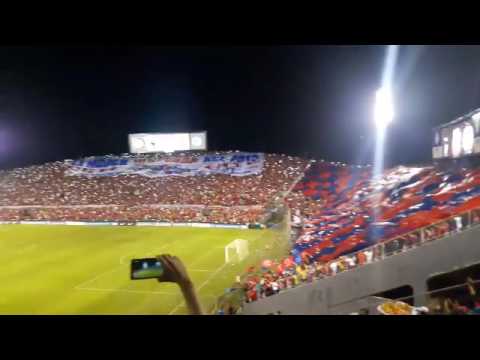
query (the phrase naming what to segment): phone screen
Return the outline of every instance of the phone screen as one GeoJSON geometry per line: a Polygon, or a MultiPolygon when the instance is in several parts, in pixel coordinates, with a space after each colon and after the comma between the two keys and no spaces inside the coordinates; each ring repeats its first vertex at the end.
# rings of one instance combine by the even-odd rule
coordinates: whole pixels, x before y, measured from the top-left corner
{"type": "Polygon", "coordinates": [[[158,259],[154,258],[145,258],[143,259],[133,259],[131,262],[131,280],[136,280],[158,278],[163,274],[163,268],[162,264],[158,259]]]}

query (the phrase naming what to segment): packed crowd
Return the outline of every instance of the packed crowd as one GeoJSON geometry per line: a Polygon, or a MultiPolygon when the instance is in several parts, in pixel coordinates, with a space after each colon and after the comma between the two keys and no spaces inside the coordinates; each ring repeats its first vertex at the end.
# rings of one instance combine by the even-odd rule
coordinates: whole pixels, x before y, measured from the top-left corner
{"type": "MultiPolygon", "coordinates": [[[[309,162],[301,158],[275,154],[266,154],[262,172],[256,175],[234,176],[220,174],[201,176],[173,176],[152,178],[134,174],[129,174],[118,176],[73,176],[68,174],[72,161],[57,162],[0,172],[0,221],[36,220],[137,221],[147,220],[183,222],[240,223],[256,222],[263,212],[259,209],[267,203],[276,195],[287,190],[302,173],[309,162]],[[158,205],[183,205],[181,208],[162,207],[158,205]],[[91,207],[96,205],[102,206],[97,208],[91,207]]],[[[157,159],[162,156],[158,154],[136,155],[143,158],[153,157],[157,159]]],[[[190,157],[198,154],[187,153],[190,157]]],[[[179,158],[185,154],[175,154],[179,158]]]]}
{"type": "Polygon", "coordinates": [[[270,261],[263,262],[258,271],[248,272],[243,285],[247,294],[247,301],[252,301],[262,296],[267,296],[300,283],[335,274],[419,245],[423,241],[427,241],[444,236],[447,232],[458,231],[468,224],[479,223],[480,213],[476,209],[480,207],[480,169],[471,170],[441,171],[434,168],[412,168],[400,167],[388,171],[380,178],[372,179],[370,167],[352,167],[330,163],[320,162],[310,168],[304,178],[286,200],[292,210],[292,223],[301,230],[289,256],[275,264],[273,270],[266,266],[270,261]]]}
{"type": "MultiPolygon", "coordinates": [[[[307,257],[300,261],[295,262],[292,256],[286,258],[281,262],[265,260],[258,269],[254,267],[249,267],[242,283],[246,302],[250,302],[273,295],[283,290],[292,288],[304,283],[309,283],[313,281],[338,274],[376,261],[380,261],[389,256],[406,251],[427,242],[441,237],[453,232],[461,231],[462,225],[453,219],[448,221],[438,223],[427,228],[412,232],[399,237],[372,246],[334,259],[327,262],[323,262],[319,260],[312,260],[307,257]],[[424,235],[422,240],[421,230],[424,235]]],[[[472,225],[480,223],[480,210],[473,211],[474,215],[472,225]]]]}
{"type": "Polygon", "coordinates": [[[269,264],[263,264],[263,268],[261,274],[252,269],[243,281],[243,288],[245,295],[245,300],[247,303],[276,294],[283,290],[292,288],[302,283],[310,282],[324,277],[330,273],[330,268],[324,264],[317,262],[309,264],[302,264],[288,263],[288,259],[286,264],[285,260],[282,264],[273,263],[269,264]]]}
{"type": "Polygon", "coordinates": [[[19,209],[0,209],[0,221],[75,221],[90,222],[94,221],[99,222],[137,222],[142,221],[184,223],[190,222],[199,223],[228,224],[246,224],[255,223],[260,219],[264,212],[263,207],[249,207],[245,208],[225,207],[162,207],[140,206],[103,206],[101,207],[46,207],[19,209]]]}
{"type": "Polygon", "coordinates": [[[293,256],[306,257],[328,261],[343,255],[404,234],[476,208],[480,206],[480,170],[463,170],[444,172],[431,168],[407,168],[401,167],[388,171],[379,180],[371,180],[368,169],[337,169],[335,177],[335,167],[322,165],[313,175],[307,174],[307,181],[299,184],[298,189],[305,196],[310,198],[308,204],[312,204],[319,196],[318,186],[315,180],[325,178],[332,182],[325,186],[330,188],[323,203],[316,208],[311,206],[305,209],[311,212],[302,214],[303,224],[302,232],[293,249],[293,256]],[[317,186],[312,192],[311,185],[317,186]],[[350,185],[344,185],[348,180],[350,185]]]}

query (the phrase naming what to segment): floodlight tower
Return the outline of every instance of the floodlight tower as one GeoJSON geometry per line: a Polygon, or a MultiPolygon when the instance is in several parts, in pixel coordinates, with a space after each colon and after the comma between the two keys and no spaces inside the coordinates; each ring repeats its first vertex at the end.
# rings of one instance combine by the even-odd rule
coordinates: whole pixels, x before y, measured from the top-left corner
{"type": "Polygon", "coordinates": [[[374,112],[374,119],[376,127],[376,140],[374,164],[374,170],[373,177],[378,178],[382,176],[384,164],[384,154],[386,131],[389,124],[393,121],[394,115],[394,109],[391,89],[383,85],[376,93],[374,112]]]}
{"type": "MultiPolygon", "coordinates": [[[[373,116],[376,127],[376,135],[373,174],[374,179],[381,179],[384,169],[384,154],[387,125],[391,124],[394,118],[394,105],[392,87],[393,74],[398,52],[398,46],[394,45],[387,46],[387,52],[382,77],[382,85],[376,92],[373,116]]],[[[375,222],[377,220],[379,206],[374,206],[373,214],[375,222]]]]}
{"type": "Polygon", "coordinates": [[[386,131],[389,124],[393,121],[394,115],[394,105],[392,87],[392,83],[394,70],[398,52],[398,45],[389,45],[387,48],[386,58],[382,76],[382,86],[376,91],[374,110],[374,120],[376,127],[376,142],[374,164],[374,177],[380,177],[383,172],[385,139],[386,131]]]}

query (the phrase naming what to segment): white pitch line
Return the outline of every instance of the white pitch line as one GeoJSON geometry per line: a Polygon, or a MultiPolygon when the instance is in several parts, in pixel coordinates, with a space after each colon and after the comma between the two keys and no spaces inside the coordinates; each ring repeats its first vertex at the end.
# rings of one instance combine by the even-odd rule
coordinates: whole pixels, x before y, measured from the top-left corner
{"type": "MultiPolygon", "coordinates": [[[[219,272],[228,264],[226,263],[225,263],[216,270],[201,284],[199,286],[197,289],[197,293],[198,292],[219,272]]],[[[182,301],[173,308],[168,314],[169,315],[171,315],[179,309],[180,307],[185,305],[185,303],[186,302],[182,301]]]]}
{"type": "MultiPolygon", "coordinates": [[[[199,262],[202,259],[206,257],[212,253],[214,251],[220,247],[214,247],[209,251],[195,260],[190,266],[192,266],[199,262]]],[[[182,301],[174,307],[169,313],[168,315],[170,315],[177,311],[180,307],[184,305],[184,301],[182,301]]],[[[226,265],[226,263],[220,267],[213,272],[207,279],[207,283],[216,273],[226,265]]],[[[205,283],[203,283],[199,286],[203,287],[205,283]]],[[[199,287],[197,291],[201,290],[200,289],[199,287]]],[[[224,247],[221,248],[224,249],[224,247]]]]}
{"type": "MultiPolygon", "coordinates": [[[[138,252],[138,249],[136,252],[121,256],[119,260],[120,265],[113,268],[98,275],[93,278],[74,286],[75,290],[93,291],[106,292],[115,292],[138,293],[142,293],[164,295],[171,295],[169,296],[178,295],[172,293],[157,291],[148,291],[140,290],[120,289],[96,288],[90,288],[82,287],[97,280],[105,275],[112,273],[121,269],[126,265],[124,262],[127,257],[135,256],[138,252]]],[[[155,250],[147,253],[146,256],[151,256],[157,253],[158,254],[162,250],[170,245],[170,243],[167,243],[155,250]]],[[[215,271],[203,269],[191,269],[188,271],[195,272],[213,272],[215,271]]],[[[204,257],[202,257],[193,263],[195,263],[204,257]]],[[[205,255],[209,254],[210,252],[206,254],[205,255]]]]}
{"type": "Polygon", "coordinates": [[[198,287],[197,291],[199,291],[215,276],[219,271],[223,270],[224,267],[227,266],[227,263],[224,263],[223,265],[216,270],[198,287]]]}
{"type": "Polygon", "coordinates": [[[153,294],[166,295],[175,296],[178,294],[174,293],[165,292],[157,291],[137,290],[122,289],[118,289],[98,288],[76,288],[76,290],[88,291],[109,292],[123,292],[132,293],[153,294]]]}
{"type": "Polygon", "coordinates": [[[158,255],[159,252],[170,245],[170,243],[168,243],[161,246],[161,247],[155,250],[148,253],[146,253],[150,256],[158,255]]]}
{"type": "MultiPolygon", "coordinates": [[[[157,291],[147,291],[139,290],[119,289],[95,288],[87,288],[83,287],[83,286],[96,280],[110,273],[117,271],[121,268],[129,264],[125,264],[124,261],[127,256],[132,256],[136,255],[132,253],[128,255],[121,256],[119,260],[121,265],[100,274],[95,277],[84,282],[74,287],[75,290],[93,291],[106,292],[116,292],[139,293],[144,293],[164,295],[168,295],[172,296],[178,294],[175,294],[157,291]]],[[[189,269],[189,271],[194,272],[210,272],[212,273],[198,288],[198,292],[220,271],[228,264],[224,264],[214,271],[210,270],[200,269],[189,269]]],[[[165,244],[154,251],[147,253],[147,256],[150,256],[160,251],[171,244],[165,244]]],[[[192,265],[198,262],[211,253],[213,249],[204,255],[196,259],[192,265]]],[[[168,314],[171,314],[179,309],[178,308],[184,305],[184,302],[182,301],[168,314]]],[[[204,296],[215,297],[210,295],[206,295],[204,296]]]]}
{"type": "MultiPolygon", "coordinates": [[[[146,256],[152,256],[159,252],[166,247],[170,245],[171,244],[165,244],[156,250],[146,253],[146,256]]],[[[124,264],[124,259],[127,257],[135,256],[138,251],[134,252],[136,253],[133,253],[126,255],[120,257],[120,264],[124,264]]]]}
{"type": "MultiPolygon", "coordinates": [[[[132,252],[131,254],[120,257],[120,266],[117,266],[107,271],[100,274],[95,277],[75,286],[74,289],[76,289],[94,281],[102,277],[103,276],[113,272],[118,271],[121,267],[122,269],[125,265],[129,265],[123,262],[124,258],[128,256],[134,255],[132,252]]],[[[146,253],[150,254],[160,250],[164,248],[170,244],[164,244],[163,246],[153,252],[146,253]]]]}
{"type": "Polygon", "coordinates": [[[124,267],[124,264],[117,266],[107,271],[100,274],[95,277],[75,286],[74,289],[77,289],[83,286],[84,285],[92,282],[107,274],[112,273],[119,270],[119,269],[124,267]]]}

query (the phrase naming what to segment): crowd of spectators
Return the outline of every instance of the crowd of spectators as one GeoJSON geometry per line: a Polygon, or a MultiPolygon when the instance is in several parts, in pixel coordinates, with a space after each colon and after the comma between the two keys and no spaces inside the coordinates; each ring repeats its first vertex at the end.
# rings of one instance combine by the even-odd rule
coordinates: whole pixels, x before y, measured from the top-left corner
{"type": "Polygon", "coordinates": [[[142,221],[182,223],[190,223],[237,224],[249,224],[258,222],[264,212],[263,207],[248,207],[244,208],[226,207],[163,207],[141,206],[102,206],[100,207],[42,207],[15,209],[0,209],[0,221],[63,221],[102,222],[137,222],[142,221]]]}
{"type": "MultiPolygon", "coordinates": [[[[401,237],[392,239],[358,251],[356,252],[341,256],[333,260],[326,262],[314,260],[308,257],[304,257],[301,261],[295,262],[292,256],[284,259],[280,262],[271,261],[264,261],[258,269],[254,267],[249,268],[242,282],[244,289],[246,302],[250,302],[262,298],[273,295],[283,290],[292,288],[298,285],[342,273],[373,262],[382,260],[386,257],[408,250],[420,245],[422,241],[420,232],[412,232],[401,237]]],[[[448,227],[447,232],[458,230],[454,227],[448,227]]],[[[445,233],[437,232],[435,236],[439,237],[445,235],[445,233]]],[[[443,224],[439,224],[431,227],[434,228],[438,227],[443,228],[443,224]]],[[[424,241],[430,241],[435,238],[425,238],[424,241]]]]}
{"type": "MultiPolygon", "coordinates": [[[[312,260],[307,257],[298,263],[294,262],[292,257],[285,258],[282,262],[264,261],[259,268],[250,267],[242,282],[246,302],[250,302],[276,294],[284,290],[289,289],[304,283],[309,283],[313,281],[338,274],[376,261],[380,261],[386,257],[409,250],[426,242],[440,238],[450,233],[461,231],[463,227],[476,225],[480,223],[480,210],[471,211],[471,222],[464,224],[462,220],[465,216],[455,217],[387,241],[382,242],[354,253],[348,254],[327,262],[312,260]]],[[[458,300],[444,298],[439,304],[441,310],[431,310],[432,314],[436,312],[455,313],[462,311],[466,313],[474,310],[470,307],[460,306],[458,300]]],[[[477,302],[477,309],[480,305],[480,302],[477,302]]]]}
{"type": "MultiPolygon", "coordinates": [[[[128,174],[116,176],[87,176],[69,175],[72,161],[57,162],[0,172],[0,221],[36,220],[107,221],[150,221],[229,223],[245,223],[254,222],[260,219],[263,207],[276,195],[286,191],[303,172],[309,161],[300,158],[277,154],[266,154],[263,169],[260,174],[244,176],[217,175],[149,177],[135,174],[128,174]],[[169,206],[179,204],[178,208],[169,206]]],[[[159,159],[164,155],[154,154],[125,156],[131,158],[136,156],[143,159],[154,158],[159,159]]],[[[197,156],[202,153],[176,153],[175,157],[190,156],[197,156]]]]}
{"type": "Polygon", "coordinates": [[[292,225],[298,228],[298,236],[289,255],[272,268],[263,265],[253,274],[246,274],[243,284],[249,301],[273,294],[283,289],[326,276],[330,276],[412,248],[468,226],[480,222],[480,188],[480,171],[476,169],[459,169],[451,171],[440,171],[434,168],[412,168],[400,167],[385,172],[382,177],[372,179],[370,167],[351,167],[340,164],[318,163],[310,168],[305,177],[285,199],[292,210],[292,225]],[[302,276],[299,272],[304,266],[313,276],[302,276]]]}

